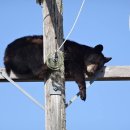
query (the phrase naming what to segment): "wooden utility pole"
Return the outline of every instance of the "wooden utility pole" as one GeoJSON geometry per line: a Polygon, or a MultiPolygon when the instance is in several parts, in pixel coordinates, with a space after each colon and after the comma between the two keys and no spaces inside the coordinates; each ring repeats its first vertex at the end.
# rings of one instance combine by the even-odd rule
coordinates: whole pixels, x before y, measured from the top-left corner
{"type": "MultiPolygon", "coordinates": [[[[63,62],[61,67],[60,65],[60,70],[52,70],[52,71],[51,75],[47,76],[46,75],[45,84],[45,129],[48,130],[66,130],[65,109],[65,100],[64,73],[64,65],[63,62]],[[54,83],[58,85],[54,86],[54,83]]],[[[46,62],[48,58],[48,55],[53,54],[50,56],[54,56],[55,52],[63,41],[63,25],[62,6],[62,0],[44,0],[43,6],[44,20],[44,62],[46,62]]]]}

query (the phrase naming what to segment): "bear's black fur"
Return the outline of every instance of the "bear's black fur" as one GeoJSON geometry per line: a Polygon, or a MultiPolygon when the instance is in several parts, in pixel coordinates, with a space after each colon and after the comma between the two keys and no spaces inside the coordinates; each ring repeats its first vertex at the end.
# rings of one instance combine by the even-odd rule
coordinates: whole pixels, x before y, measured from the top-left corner
{"type": "MultiPolygon", "coordinates": [[[[8,45],[5,52],[4,61],[5,66],[7,74],[10,75],[11,69],[15,74],[22,75],[31,75],[36,77],[43,78],[47,71],[48,71],[48,67],[44,64],[43,63],[43,36],[28,36],[17,39],[8,45]]],[[[65,44],[64,43],[64,48],[65,68],[65,76],[68,75],[74,78],[78,85],[79,86],[80,94],[81,99],[84,100],[86,99],[86,94],[85,73],[89,76],[95,74],[96,71],[103,67],[105,63],[111,60],[111,58],[106,58],[102,53],[103,47],[102,45],[98,45],[93,48],[88,46],[79,44],[73,41],[67,40],[65,44]]]]}

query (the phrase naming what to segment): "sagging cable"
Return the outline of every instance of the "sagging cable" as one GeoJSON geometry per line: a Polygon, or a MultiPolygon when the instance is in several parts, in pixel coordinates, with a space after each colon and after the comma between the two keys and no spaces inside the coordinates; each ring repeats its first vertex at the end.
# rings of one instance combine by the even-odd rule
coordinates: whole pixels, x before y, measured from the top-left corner
{"type": "Polygon", "coordinates": [[[39,106],[42,110],[45,110],[44,106],[41,104],[33,97],[20,86],[16,83],[9,77],[7,75],[5,72],[2,71],[0,72],[1,76],[2,76],[6,79],[12,84],[19,90],[21,91],[19,92],[21,92],[32,101],[35,105],[39,106]]]}

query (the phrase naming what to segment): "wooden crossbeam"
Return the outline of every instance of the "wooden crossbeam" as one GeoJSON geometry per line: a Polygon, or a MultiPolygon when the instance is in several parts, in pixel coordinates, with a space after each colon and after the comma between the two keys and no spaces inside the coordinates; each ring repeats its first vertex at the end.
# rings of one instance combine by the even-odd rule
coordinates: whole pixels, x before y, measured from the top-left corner
{"type": "MultiPolygon", "coordinates": [[[[117,81],[130,80],[130,66],[106,66],[108,67],[103,67],[100,72],[98,76],[97,81],[117,81]]],[[[15,76],[12,72],[10,77],[15,81],[18,82],[42,82],[44,81],[33,77],[26,76],[21,78],[19,76],[19,79],[16,75],[15,76]]],[[[6,78],[5,80],[0,74],[0,82],[7,82],[6,78]]],[[[67,76],[66,81],[73,81],[73,78],[72,77],[68,77],[67,76]]],[[[5,70],[4,68],[0,68],[0,72],[2,71],[6,71],[5,70]]],[[[86,81],[90,80],[91,79],[86,76],[86,81]]]]}

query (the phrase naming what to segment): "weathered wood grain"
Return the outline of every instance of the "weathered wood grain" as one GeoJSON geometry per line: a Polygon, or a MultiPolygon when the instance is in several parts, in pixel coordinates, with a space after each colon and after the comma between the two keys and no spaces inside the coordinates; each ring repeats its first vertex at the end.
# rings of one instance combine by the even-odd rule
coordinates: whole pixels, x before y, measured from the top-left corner
{"type": "MultiPolygon", "coordinates": [[[[99,75],[98,76],[97,81],[115,81],[126,80],[130,80],[130,66],[106,66],[108,67],[103,67],[101,70],[99,75]]],[[[20,82],[42,82],[44,81],[36,78],[26,76],[21,78],[18,77],[12,73],[10,77],[15,81],[20,82]]],[[[0,74],[0,82],[7,82],[6,78],[5,80],[0,74]]],[[[73,78],[72,77],[68,77],[67,76],[66,81],[73,81],[73,78]]],[[[5,73],[5,69],[4,68],[0,68],[0,71],[4,71],[5,73]]],[[[86,76],[86,81],[89,80],[91,79],[86,76]]]]}
{"type": "MultiPolygon", "coordinates": [[[[62,0],[46,0],[43,5],[44,5],[43,11],[44,13],[44,64],[48,58],[48,55],[53,54],[59,47],[61,43],[62,45],[63,39],[63,25],[62,6],[62,0]]],[[[48,130],[66,130],[65,113],[65,92],[61,92],[61,95],[55,94],[57,95],[54,95],[49,91],[52,90],[54,91],[53,88],[54,87],[52,83],[53,82],[50,76],[46,76],[45,79],[46,80],[45,83],[45,129],[48,130]]],[[[61,81],[61,84],[64,84],[64,65],[63,67],[63,71],[60,72],[60,77],[63,77],[63,81],[61,81]]],[[[53,75],[56,72],[52,72],[53,75]]],[[[63,87],[65,86],[60,86],[63,87]]]]}

